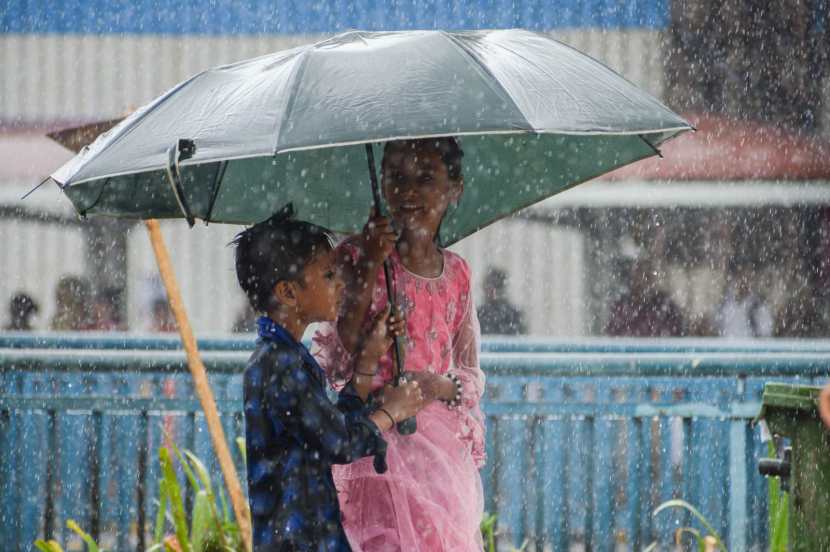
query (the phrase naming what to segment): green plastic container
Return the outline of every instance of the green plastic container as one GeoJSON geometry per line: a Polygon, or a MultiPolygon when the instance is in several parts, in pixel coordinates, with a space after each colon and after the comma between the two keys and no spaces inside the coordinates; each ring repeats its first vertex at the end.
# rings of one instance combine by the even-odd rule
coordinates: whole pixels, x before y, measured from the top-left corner
{"type": "Polygon", "coordinates": [[[830,551],[830,432],[824,427],[819,418],[817,408],[820,387],[804,386],[774,383],[767,383],[764,390],[762,408],[759,417],[763,419],[773,435],[789,439],[792,447],[789,482],[790,490],[790,548],[791,552],[810,551],[830,551]]]}

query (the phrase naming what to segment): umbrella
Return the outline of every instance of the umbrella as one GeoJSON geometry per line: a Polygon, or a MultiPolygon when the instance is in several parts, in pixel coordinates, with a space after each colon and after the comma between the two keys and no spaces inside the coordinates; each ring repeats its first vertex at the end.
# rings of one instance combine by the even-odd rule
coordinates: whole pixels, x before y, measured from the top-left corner
{"type": "Polygon", "coordinates": [[[299,218],[345,233],[357,231],[365,220],[368,205],[380,202],[373,157],[377,144],[395,139],[461,136],[465,153],[465,192],[460,202],[446,214],[438,240],[445,246],[527,206],[618,167],[657,154],[660,143],[692,127],[658,101],[600,63],[547,36],[519,29],[469,32],[418,31],[373,33],[354,31],[321,42],[204,71],[177,86],[121,121],[52,175],[81,215],[99,214],[150,219],[184,217],[192,227],[197,218],[206,222],[255,223],[291,202],[299,218]],[[367,156],[372,186],[365,185],[367,156]]]}
{"type": "Polygon", "coordinates": [[[365,145],[401,138],[461,136],[465,153],[465,195],[443,222],[440,240],[446,246],[515,211],[622,165],[654,155],[663,141],[691,127],[685,120],[602,64],[547,36],[522,30],[451,33],[434,31],[372,33],[349,32],[318,43],[204,71],[177,86],[129,116],[52,175],[82,215],[99,214],[145,218],[180,217],[230,223],[259,222],[291,201],[298,217],[345,234],[359,230],[372,199],[366,176],[365,145]]]}

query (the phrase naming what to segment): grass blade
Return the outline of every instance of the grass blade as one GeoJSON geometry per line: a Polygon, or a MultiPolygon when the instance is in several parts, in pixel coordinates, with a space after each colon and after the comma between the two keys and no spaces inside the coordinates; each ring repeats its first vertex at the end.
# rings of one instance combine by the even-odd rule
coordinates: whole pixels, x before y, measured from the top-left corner
{"type": "Polygon", "coordinates": [[[155,523],[154,534],[154,543],[161,544],[164,536],[164,532],[168,500],[166,484],[164,478],[159,478],[159,500],[155,523]]]}
{"type": "Polygon", "coordinates": [[[728,552],[720,537],[716,531],[701,513],[693,506],[687,502],[681,499],[672,499],[663,503],[654,511],[653,515],[655,516],[661,512],[669,508],[680,508],[685,509],[691,513],[704,527],[706,530],[716,541],[718,548],[724,552],[728,552]]]}
{"type": "Polygon", "coordinates": [[[236,437],[236,443],[242,457],[244,464],[247,465],[247,457],[246,442],[244,437],[236,437]]]}
{"type": "Polygon", "coordinates": [[[39,551],[44,552],[63,552],[63,550],[59,544],[59,543],[53,540],[45,541],[41,539],[37,539],[34,543],[34,545],[39,551]]]}
{"type": "MultiPolygon", "coordinates": [[[[203,462],[192,452],[186,449],[185,448],[184,454],[192,465],[202,485],[200,488],[194,486],[194,492],[203,489],[207,492],[209,497],[213,498],[214,494],[212,486],[212,481],[209,473],[203,462]]],[[[181,463],[185,464],[184,459],[181,463]]]]}
{"type": "Polygon", "coordinates": [[[188,539],[188,530],[187,521],[181,494],[181,489],[174,470],[170,457],[170,453],[166,447],[160,447],[159,454],[163,477],[165,481],[167,495],[173,516],[176,535],[183,552],[192,552],[188,539]]]}
{"type": "Polygon", "coordinates": [[[193,552],[204,552],[205,547],[210,540],[211,532],[211,528],[215,526],[215,518],[212,510],[208,493],[204,490],[200,490],[196,495],[194,500],[191,517],[191,527],[190,538],[193,552]]]}
{"type": "Polygon", "coordinates": [[[97,544],[90,535],[81,529],[74,520],[70,519],[66,522],[67,527],[78,535],[86,544],[88,548],[87,552],[100,552],[99,548],[97,544]]]}

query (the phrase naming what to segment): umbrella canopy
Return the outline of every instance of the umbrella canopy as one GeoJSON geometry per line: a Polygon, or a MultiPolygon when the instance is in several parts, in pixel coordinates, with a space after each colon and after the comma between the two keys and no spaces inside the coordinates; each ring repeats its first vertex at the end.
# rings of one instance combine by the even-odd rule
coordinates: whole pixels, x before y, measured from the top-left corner
{"type": "Polygon", "coordinates": [[[461,136],[464,153],[465,192],[460,203],[444,217],[440,239],[445,246],[517,210],[618,167],[655,154],[661,142],[691,127],[685,120],[602,64],[547,36],[520,30],[469,32],[416,31],[379,33],[349,32],[318,43],[208,70],[187,80],[122,121],[52,175],[81,213],[150,218],[187,217],[219,222],[250,223],[262,220],[291,201],[298,217],[344,233],[356,231],[364,221],[373,198],[366,174],[366,144],[413,137],[461,136]]]}

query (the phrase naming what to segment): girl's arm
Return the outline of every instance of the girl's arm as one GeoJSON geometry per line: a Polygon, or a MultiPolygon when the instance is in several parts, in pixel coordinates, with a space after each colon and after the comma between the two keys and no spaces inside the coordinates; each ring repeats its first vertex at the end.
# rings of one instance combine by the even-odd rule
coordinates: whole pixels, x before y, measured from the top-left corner
{"type": "Polygon", "coordinates": [[[457,377],[461,385],[460,404],[454,409],[461,419],[463,428],[461,438],[468,443],[473,460],[479,468],[485,464],[485,422],[480,407],[480,401],[484,393],[485,377],[479,363],[480,339],[480,329],[471,294],[468,294],[467,303],[462,323],[453,338],[452,365],[449,372],[457,377]]]}
{"type": "Polygon", "coordinates": [[[337,323],[337,329],[342,344],[348,352],[354,353],[360,345],[360,335],[366,314],[370,307],[374,290],[382,264],[392,251],[397,239],[388,218],[375,215],[374,210],[357,241],[357,248],[343,248],[340,263],[346,289],[342,313],[337,323]],[[348,260],[345,256],[353,257],[348,260]]]}
{"type": "Polygon", "coordinates": [[[378,368],[379,361],[389,350],[392,345],[395,336],[404,336],[406,329],[404,317],[396,317],[390,314],[390,308],[388,304],[385,309],[377,314],[372,321],[369,332],[362,340],[359,353],[356,355],[354,368],[351,381],[353,389],[365,404],[371,390],[373,380],[378,368]]]}

